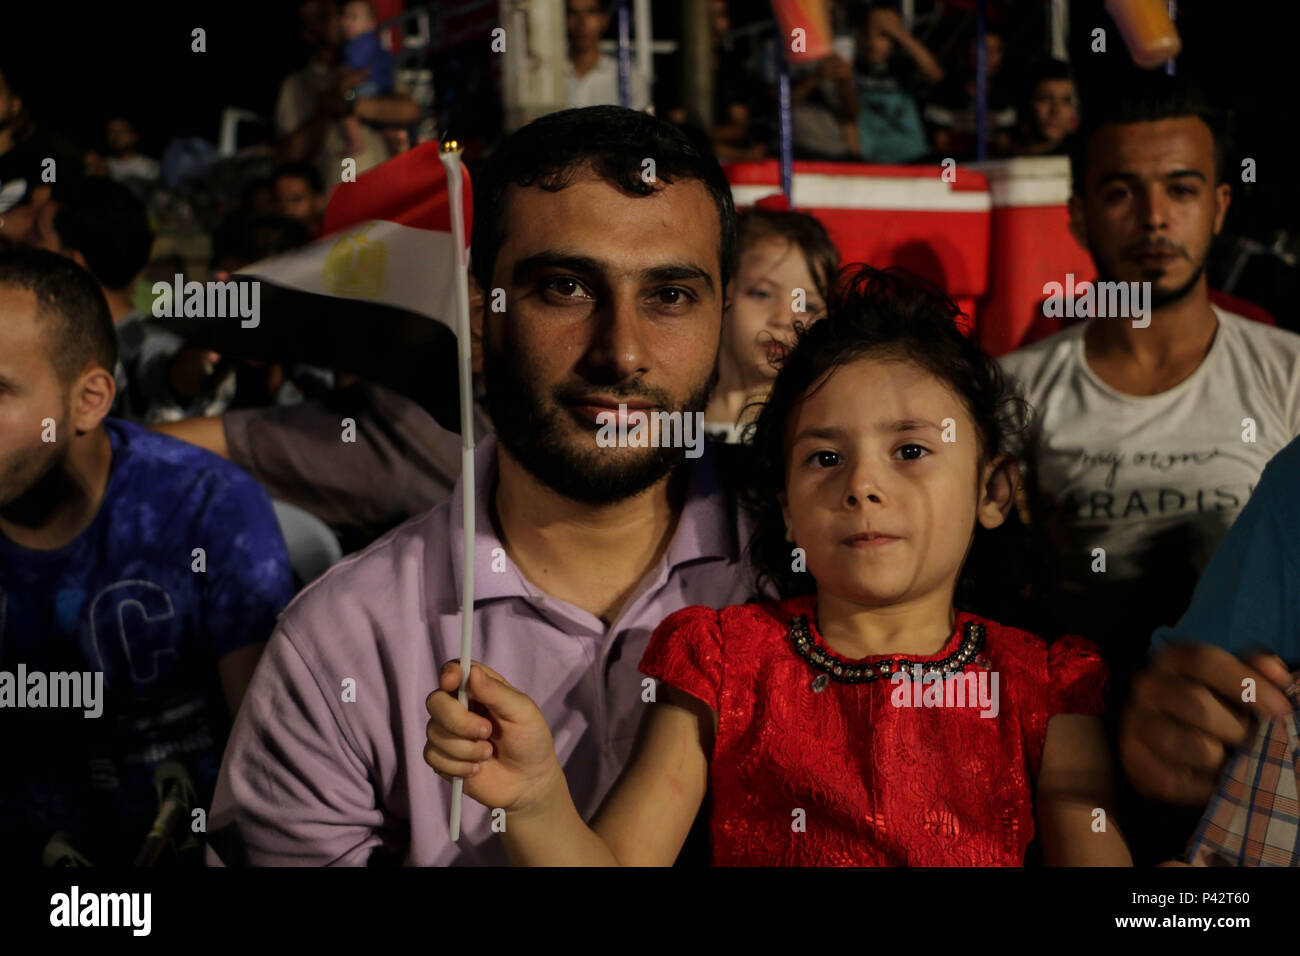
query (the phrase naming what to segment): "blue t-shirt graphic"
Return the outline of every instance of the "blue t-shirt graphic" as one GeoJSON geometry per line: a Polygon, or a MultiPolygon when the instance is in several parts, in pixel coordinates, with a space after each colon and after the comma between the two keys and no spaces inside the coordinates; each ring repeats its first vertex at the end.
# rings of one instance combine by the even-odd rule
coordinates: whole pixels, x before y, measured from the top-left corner
{"type": "Polygon", "coordinates": [[[83,708],[21,707],[0,695],[0,853],[36,863],[40,849],[55,831],[69,830],[76,846],[98,863],[131,861],[158,809],[152,774],[160,761],[174,756],[190,763],[202,806],[208,806],[231,721],[216,666],[225,654],[269,638],[276,616],[294,594],[285,546],[266,493],[242,470],[202,449],[113,418],[104,420],[113,451],[106,491],[93,521],[76,539],[56,551],[27,550],[0,534],[0,678],[30,702],[31,674],[102,672],[102,715],[88,718],[83,708]],[[15,686],[21,668],[28,676],[28,687],[15,686]]]}

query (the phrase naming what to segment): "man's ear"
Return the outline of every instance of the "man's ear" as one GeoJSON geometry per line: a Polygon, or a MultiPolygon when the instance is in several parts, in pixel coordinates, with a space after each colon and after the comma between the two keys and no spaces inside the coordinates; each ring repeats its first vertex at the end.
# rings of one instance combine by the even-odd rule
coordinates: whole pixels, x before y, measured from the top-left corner
{"type": "Polygon", "coordinates": [[[1085,250],[1090,250],[1087,234],[1085,215],[1084,200],[1081,195],[1073,194],[1070,198],[1068,206],[1069,214],[1069,230],[1073,236],[1085,250]]]}
{"type": "Polygon", "coordinates": [[[110,411],[116,394],[116,382],[114,376],[100,365],[91,363],[81,374],[70,389],[71,424],[77,434],[84,434],[97,428],[110,411]]]}
{"type": "Polygon", "coordinates": [[[1009,455],[1004,455],[985,466],[981,487],[981,496],[977,509],[977,519],[980,525],[990,529],[998,527],[1004,522],[1015,502],[1017,487],[1019,483],[1019,469],[1015,459],[1009,455]]]}
{"type": "Polygon", "coordinates": [[[476,374],[481,374],[483,370],[482,349],[484,315],[486,304],[483,291],[471,272],[468,283],[469,289],[469,303],[472,371],[476,374]]]}
{"type": "Polygon", "coordinates": [[[1223,227],[1227,211],[1231,202],[1231,185],[1226,182],[1217,186],[1215,191],[1216,209],[1213,230],[1213,235],[1219,235],[1223,227]]]}

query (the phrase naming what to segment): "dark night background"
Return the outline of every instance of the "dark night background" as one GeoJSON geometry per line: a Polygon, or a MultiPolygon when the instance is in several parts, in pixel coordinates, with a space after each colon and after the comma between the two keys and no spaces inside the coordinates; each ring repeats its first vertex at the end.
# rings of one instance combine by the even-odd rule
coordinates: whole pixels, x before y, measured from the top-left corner
{"type": "MultiPolygon", "coordinates": [[[[157,157],[172,135],[199,135],[215,142],[222,107],[236,104],[270,117],[281,78],[306,62],[309,52],[300,40],[295,0],[184,0],[172,3],[69,3],[8,1],[0,18],[0,69],[27,87],[25,100],[39,128],[62,130],[87,146],[95,145],[110,113],[126,113],[140,128],[143,152],[157,157]],[[191,30],[198,25],[207,30],[207,53],[191,53],[191,30]]],[[[1300,221],[1300,198],[1290,166],[1296,110],[1296,4],[1288,0],[1181,0],[1177,20],[1185,46],[1177,68],[1199,80],[1213,97],[1234,109],[1228,171],[1235,191],[1227,231],[1272,244],[1279,229],[1293,230],[1300,221]],[[1257,159],[1257,184],[1240,183],[1241,157],[1257,159]]],[[[1085,102],[1094,80],[1127,63],[1128,55],[1100,0],[1074,0],[1071,6],[1072,61],[1085,102]],[[1094,26],[1108,28],[1108,53],[1095,55],[1087,49],[1094,26]]],[[[1000,22],[1008,39],[1032,44],[1042,33],[1045,4],[1033,0],[991,0],[992,16],[1000,22]]],[[[1244,285],[1274,313],[1294,298],[1290,270],[1259,259],[1250,266],[1244,285]]],[[[655,0],[655,37],[674,40],[680,33],[680,0],[655,0]]],[[[732,0],[733,28],[770,16],[769,5],[758,0],[732,0]]],[[[462,125],[484,115],[483,103],[464,102],[462,125]]],[[[1011,44],[1006,67],[1013,72],[1024,66],[1011,44]]],[[[475,54],[456,59],[485,68],[489,58],[475,54]]],[[[970,11],[974,0],[952,0],[954,11],[970,11]]],[[[1290,326],[1289,306],[1278,319],[1290,326]]],[[[443,0],[445,10],[457,0],[443,0]]]]}

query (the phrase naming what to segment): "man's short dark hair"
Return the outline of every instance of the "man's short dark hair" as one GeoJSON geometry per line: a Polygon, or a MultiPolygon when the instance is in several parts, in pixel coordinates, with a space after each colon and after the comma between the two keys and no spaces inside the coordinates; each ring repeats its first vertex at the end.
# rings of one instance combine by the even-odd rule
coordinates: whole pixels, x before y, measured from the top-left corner
{"type": "Polygon", "coordinates": [[[486,162],[474,183],[474,219],[471,243],[472,271],[485,295],[490,291],[496,256],[501,245],[506,191],[512,185],[558,191],[569,185],[581,168],[589,167],[596,175],[626,192],[644,196],[654,193],[655,186],[642,180],[645,158],[655,162],[655,178],[669,184],[682,180],[698,180],[706,187],[717,208],[721,224],[720,243],[722,289],[734,270],[736,251],[736,215],[730,187],[714,155],[691,141],[680,129],[657,117],[616,106],[594,106],[551,113],[523,126],[500,144],[486,162]]]}
{"type": "Polygon", "coordinates": [[[1102,126],[1150,122],[1188,117],[1198,117],[1209,127],[1213,140],[1215,185],[1225,182],[1226,156],[1226,134],[1222,112],[1209,101],[1198,87],[1183,77],[1135,69],[1124,72],[1123,77],[1089,92],[1082,104],[1082,124],[1070,155],[1073,192],[1081,196],[1084,191],[1088,143],[1102,126]]]}
{"type": "Polygon", "coordinates": [[[272,185],[283,178],[299,178],[307,182],[313,194],[318,196],[324,193],[324,183],[319,169],[310,163],[304,162],[295,162],[282,165],[276,168],[272,176],[272,185]]]}
{"type": "Polygon", "coordinates": [[[105,297],[91,274],[66,257],[35,247],[18,247],[0,252],[0,287],[14,287],[32,292],[36,300],[36,317],[43,330],[52,363],[61,381],[69,384],[92,362],[113,374],[117,359],[117,340],[113,322],[105,297]]]}
{"type": "Polygon", "coordinates": [[[1053,81],[1075,81],[1069,65],[1065,61],[1048,57],[1036,60],[1030,64],[1026,70],[1023,90],[1026,104],[1032,103],[1033,98],[1037,95],[1039,85],[1044,82],[1053,81]]]}
{"type": "Polygon", "coordinates": [[[115,290],[125,289],[147,264],[154,237],[144,206],[124,184],[101,178],[86,178],[55,194],[59,204],[54,220],[54,227],[62,247],[80,252],[91,274],[105,288],[115,290]]]}

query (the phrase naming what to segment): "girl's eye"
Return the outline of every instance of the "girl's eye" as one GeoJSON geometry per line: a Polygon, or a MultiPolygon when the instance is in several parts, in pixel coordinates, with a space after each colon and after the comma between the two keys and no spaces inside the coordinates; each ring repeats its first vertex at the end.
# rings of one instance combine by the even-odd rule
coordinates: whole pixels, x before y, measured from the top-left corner
{"type": "Polygon", "coordinates": [[[770,293],[762,289],[750,289],[748,293],[751,296],[760,299],[766,300],[771,298],[770,293]]]}
{"type": "Polygon", "coordinates": [[[808,461],[817,465],[818,467],[827,468],[833,467],[841,462],[841,457],[836,452],[822,450],[815,452],[809,456],[808,461]]]}
{"type": "Polygon", "coordinates": [[[906,460],[916,460],[930,454],[929,449],[914,443],[909,443],[902,446],[897,449],[896,454],[906,460]]]}

